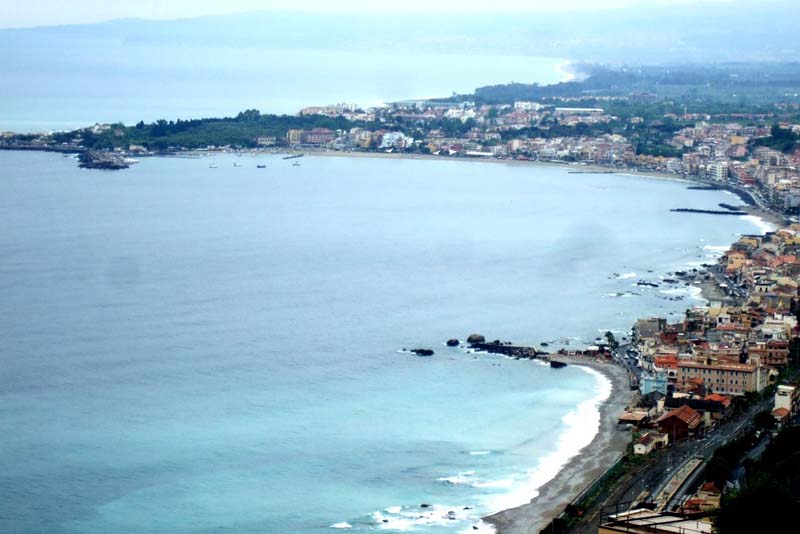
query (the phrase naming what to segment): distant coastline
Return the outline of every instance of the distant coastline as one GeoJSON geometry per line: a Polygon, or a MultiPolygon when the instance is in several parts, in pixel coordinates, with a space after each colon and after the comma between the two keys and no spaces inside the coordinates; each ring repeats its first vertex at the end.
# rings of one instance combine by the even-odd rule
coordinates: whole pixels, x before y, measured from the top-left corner
{"type": "Polygon", "coordinates": [[[576,80],[578,76],[574,67],[574,62],[568,60],[556,66],[556,70],[561,77],[560,82],[564,83],[569,82],[576,80]]]}

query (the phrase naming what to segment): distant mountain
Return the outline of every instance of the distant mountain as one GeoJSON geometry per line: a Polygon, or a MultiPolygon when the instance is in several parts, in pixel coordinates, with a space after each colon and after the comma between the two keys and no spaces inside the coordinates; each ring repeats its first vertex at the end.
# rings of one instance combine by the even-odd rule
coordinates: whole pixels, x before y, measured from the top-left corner
{"type": "Polygon", "coordinates": [[[97,51],[110,44],[201,47],[208,45],[258,49],[297,49],[361,51],[371,49],[442,53],[502,54],[559,57],[586,61],[644,63],[730,61],[789,61],[800,57],[797,22],[800,18],[800,2],[776,1],[745,5],[720,3],[691,6],[623,9],[574,13],[520,14],[451,14],[433,13],[421,15],[318,15],[303,13],[254,13],[165,21],[121,20],[98,24],[35,28],[0,31],[0,50],[5,54],[47,48],[94,47],[97,51]]]}

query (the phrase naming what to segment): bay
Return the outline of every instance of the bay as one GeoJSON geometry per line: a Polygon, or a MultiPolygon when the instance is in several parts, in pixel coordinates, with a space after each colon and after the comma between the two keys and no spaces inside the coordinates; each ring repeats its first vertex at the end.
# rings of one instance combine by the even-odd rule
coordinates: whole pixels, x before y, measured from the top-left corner
{"type": "Polygon", "coordinates": [[[569,339],[573,347],[611,330],[623,335],[639,315],[675,316],[695,302],[696,290],[635,287],[639,279],[658,281],[669,272],[709,261],[739,234],[760,231],[752,219],[669,212],[674,207],[709,209],[732,198],[725,192],[687,190],[685,182],[618,175],[574,175],[565,168],[452,161],[322,157],[305,157],[298,168],[274,155],[144,159],[129,170],[113,173],[79,170],[72,159],[45,153],[0,152],[0,339],[0,430],[0,530],[14,532],[331,532],[332,525],[358,531],[411,529],[416,532],[469,531],[482,515],[533,496],[543,474],[575,452],[562,437],[590,439],[596,431],[596,404],[607,393],[605,380],[572,366],[562,370],[444,347],[446,339],[476,333],[527,344],[569,339]],[[435,356],[419,359],[401,348],[434,348],[435,356]]]}

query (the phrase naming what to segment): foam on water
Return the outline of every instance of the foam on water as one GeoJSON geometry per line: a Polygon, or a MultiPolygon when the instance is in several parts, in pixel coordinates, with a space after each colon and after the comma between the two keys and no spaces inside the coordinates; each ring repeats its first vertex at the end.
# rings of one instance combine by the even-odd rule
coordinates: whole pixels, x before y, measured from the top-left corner
{"type": "Polygon", "coordinates": [[[492,512],[516,507],[526,504],[539,495],[540,488],[555,477],[564,466],[585,447],[589,445],[597,434],[600,427],[600,405],[610,396],[612,389],[612,382],[597,370],[582,366],[574,366],[594,377],[597,381],[597,386],[593,397],[581,403],[561,419],[566,428],[560,435],[552,453],[542,457],[537,467],[527,473],[526,480],[509,485],[510,491],[504,494],[488,497],[487,503],[492,512]]]}
{"type": "Polygon", "coordinates": [[[752,215],[744,215],[739,218],[753,224],[758,228],[759,232],[765,234],[769,232],[775,231],[777,229],[775,225],[771,223],[766,221],[760,217],[752,215]]]}
{"type": "MultiPolygon", "coordinates": [[[[392,512],[384,511],[376,511],[369,515],[372,524],[380,530],[406,532],[426,528],[465,527],[474,532],[473,526],[480,530],[482,522],[473,506],[447,506],[439,504],[433,504],[425,507],[401,508],[399,510],[395,507],[392,512]]],[[[492,532],[486,529],[486,525],[483,532],[492,532]]]]}
{"type": "Polygon", "coordinates": [[[673,297],[680,296],[692,299],[702,300],[702,290],[699,286],[691,285],[689,286],[684,286],[659,290],[659,293],[673,297]]]}
{"type": "MultiPolygon", "coordinates": [[[[0,517],[0,531],[145,532],[151,521],[171,532],[244,529],[310,534],[332,525],[352,525],[350,532],[378,529],[369,511],[380,510],[386,521],[424,533],[471,529],[480,515],[528,501],[598,430],[590,377],[488,355],[439,350],[434,358],[418,358],[397,348],[436,347],[444,340],[477,331],[532,346],[544,339],[571,344],[595,338],[598,324],[621,332],[643,314],[681,312],[686,306],[652,290],[625,293],[631,280],[609,278],[609,273],[634,274],[699,258],[698,237],[719,245],[755,228],[734,216],[700,228],[694,218],[673,216],[668,208],[691,204],[693,193],[679,184],[608,175],[590,178],[608,185],[608,193],[587,190],[584,176],[567,177],[564,169],[430,161],[306,157],[302,168],[282,171],[280,156],[261,156],[276,179],[268,180],[254,165],[232,168],[237,156],[215,155],[218,172],[209,172],[205,160],[149,157],[123,174],[111,176],[78,169],[70,159],[50,154],[1,152],[3,170],[0,246],[4,259],[2,312],[11,319],[3,325],[4,425],[15,430],[0,454],[0,469],[8,475],[0,493],[13,496],[14,517],[0,517]],[[420,502],[451,503],[457,518],[427,517],[420,502]],[[530,204],[506,202],[521,195],[536,201],[537,232],[529,231],[530,204]],[[489,214],[472,210],[476,196],[505,209],[489,214]],[[601,222],[591,215],[599,200],[609,208],[601,222]],[[536,436],[528,418],[553,431],[536,436]],[[469,479],[457,484],[436,480],[452,475],[469,479]],[[186,506],[206,511],[187,517],[186,506]]],[[[722,197],[705,192],[710,208],[722,197]]]]}

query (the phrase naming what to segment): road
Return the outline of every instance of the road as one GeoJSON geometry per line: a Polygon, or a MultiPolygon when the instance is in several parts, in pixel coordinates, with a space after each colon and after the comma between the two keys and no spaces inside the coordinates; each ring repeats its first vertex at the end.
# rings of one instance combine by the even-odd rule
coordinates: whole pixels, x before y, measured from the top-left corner
{"type": "MultiPolygon", "coordinates": [[[[573,531],[582,534],[596,534],[603,511],[613,514],[615,510],[624,511],[638,501],[661,493],[674,473],[683,468],[694,458],[700,458],[707,462],[718,447],[725,444],[752,425],[753,418],[758,412],[770,407],[773,400],[766,400],[751,406],[743,412],[714,428],[705,435],[696,436],[670,445],[666,450],[655,455],[644,465],[623,477],[615,488],[607,489],[597,502],[601,503],[591,510],[587,510],[585,518],[573,531]]],[[[696,484],[685,484],[677,491],[668,504],[672,506],[681,502],[688,493],[694,491],[696,484]]],[[[633,372],[635,368],[623,357],[621,363],[633,372]]],[[[619,351],[624,355],[626,348],[620,347],[619,351]]]]}

